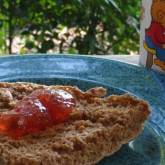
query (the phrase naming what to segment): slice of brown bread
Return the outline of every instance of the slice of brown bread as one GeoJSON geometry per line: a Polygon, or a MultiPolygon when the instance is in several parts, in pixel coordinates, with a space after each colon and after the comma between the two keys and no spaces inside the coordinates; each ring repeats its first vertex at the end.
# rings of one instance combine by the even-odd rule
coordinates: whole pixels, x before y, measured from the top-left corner
{"type": "Polygon", "coordinates": [[[141,131],[143,129],[144,123],[150,112],[148,104],[141,100],[136,99],[128,95],[103,97],[106,93],[105,89],[100,87],[94,88],[84,92],[75,87],[67,86],[48,86],[29,83],[0,83],[0,111],[8,111],[12,109],[18,101],[36,89],[46,88],[53,89],[62,89],[67,91],[73,95],[76,100],[76,110],[71,115],[69,121],[55,126],[40,133],[26,136],[17,141],[5,136],[0,135],[0,164],[3,165],[91,165],[96,163],[104,157],[112,154],[118,150],[124,144],[135,138],[141,131]]]}

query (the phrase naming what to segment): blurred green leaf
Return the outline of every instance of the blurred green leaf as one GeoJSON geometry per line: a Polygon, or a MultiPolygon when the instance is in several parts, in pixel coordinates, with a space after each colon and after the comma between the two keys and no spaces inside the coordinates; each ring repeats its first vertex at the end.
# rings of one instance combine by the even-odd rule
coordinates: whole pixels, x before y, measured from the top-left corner
{"type": "Polygon", "coordinates": [[[77,50],[76,49],[71,47],[71,48],[68,49],[68,53],[71,54],[76,54],[77,52],[77,50]]]}
{"type": "Polygon", "coordinates": [[[27,40],[25,44],[25,47],[29,49],[31,49],[35,47],[34,41],[27,40]]]}
{"type": "Polygon", "coordinates": [[[0,41],[0,51],[5,53],[6,45],[9,37],[14,41],[15,37],[21,37],[21,41],[25,48],[20,47],[20,52],[36,50],[39,53],[45,53],[53,50],[63,52],[69,53],[92,54],[109,54],[113,53],[118,54],[128,54],[131,52],[137,52],[139,48],[139,29],[140,1],[122,0],[72,0],[40,0],[36,1],[32,0],[24,1],[26,0],[15,0],[11,1],[7,0],[0,0],[0,37],[4,39],[0,41]],[[13,7],[10,8],[11,3],[13,7]]]}

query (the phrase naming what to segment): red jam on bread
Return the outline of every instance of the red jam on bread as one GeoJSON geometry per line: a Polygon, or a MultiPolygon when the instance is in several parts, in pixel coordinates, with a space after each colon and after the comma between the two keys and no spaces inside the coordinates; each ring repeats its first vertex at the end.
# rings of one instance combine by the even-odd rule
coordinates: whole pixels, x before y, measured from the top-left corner
{"type": "Polygon", "coordinates": [[[44,89],[38,89],[33,92],[29,95],[25,97],[20,101],[17,104],[13,110],[6,112],[1,113],[0,116],[0,134],[2,134],[6,135],[15,139],[18,139],[25,135],[27,135],[39,132],[46,129],[48,127],[67,121],[75,105],[75,101],[72,95],[69,93],[63,90],[59,89],[54,90],[44,89]]]}

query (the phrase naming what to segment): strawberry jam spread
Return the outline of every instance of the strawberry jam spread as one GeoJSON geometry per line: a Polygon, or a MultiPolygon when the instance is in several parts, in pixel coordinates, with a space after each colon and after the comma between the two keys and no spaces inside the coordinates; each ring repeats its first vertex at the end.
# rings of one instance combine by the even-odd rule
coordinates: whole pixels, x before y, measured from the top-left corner
{"type": "Polygon", "coordinates": [[[33,92],[29,95],[24,97],[21,101],[19,101],[15,107],[15,108],[10,111],[6,112],[2,112],[0,115],[0,134],[3,134],[11,137],[15,139],[18,139],[23,136],[26,135],[39,132],[46,129],[48,127],[67,121],[75,105],[75,101],[72,95],[65,91],[60,89],[53,90],[45,89],[38,89],[33,92]]]}

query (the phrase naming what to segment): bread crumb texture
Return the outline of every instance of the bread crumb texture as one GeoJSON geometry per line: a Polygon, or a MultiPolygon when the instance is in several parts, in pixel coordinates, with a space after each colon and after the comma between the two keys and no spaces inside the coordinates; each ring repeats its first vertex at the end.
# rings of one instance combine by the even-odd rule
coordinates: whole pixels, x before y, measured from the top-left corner
{"type": "Polygon", "coordinates": [[[8,137],[0,135],[0,165],[90,165],[95,164],[103,158],[103,157],[108,156],[119,150],[122,145],[137,137],[143,128],[144,123],[150,113],[149,107],[146,102],[135,98],[126,94],[118,96],[114,95],[106,97],[106,90],[101,87],[92,88],[84,92],[76,87],[66,86],[48,86],[30,83],[24,83],[0,83],[0,111],[9,111],[14,108],[17,102],[36,89],[48,88],[51,89],[62,89],[73,95],[76,101],[76,106],[70,117],[69,121],[47,129],[48,130],[35,134],[26,136],[18,140],[14,140],[8,137]]]}

